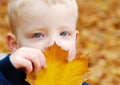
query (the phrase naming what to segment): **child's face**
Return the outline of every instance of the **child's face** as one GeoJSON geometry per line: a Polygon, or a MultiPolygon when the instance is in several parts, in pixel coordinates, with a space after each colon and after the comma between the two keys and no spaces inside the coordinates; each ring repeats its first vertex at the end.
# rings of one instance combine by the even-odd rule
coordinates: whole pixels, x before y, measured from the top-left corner
{"type": "Polygon", "coordinates": [[[20,46],[32,47],[36,48],[43,49],[54,44],[55,43],[62,47],[63,49],[68,50],[69,50],[69,56],[71,56],[69,60],[73,59],[75,55],[76,37],[77,33],[75,29],[76,27],[76,22],[77,16],[74,11],[72,7],[71,8],[66,6],[66,5],[59,4],[53,5],[50,6],[44,3],[41,5],[40,6],[38,2],[38,6],[37,4],[31,7],[27,8],[24,9],[22,14],[20,15],[22,16],[21,19],[22,19],[21,24],[17,29],[17,38],[16,36],[17,43],[17,48],[22,47],[20,46]]]}

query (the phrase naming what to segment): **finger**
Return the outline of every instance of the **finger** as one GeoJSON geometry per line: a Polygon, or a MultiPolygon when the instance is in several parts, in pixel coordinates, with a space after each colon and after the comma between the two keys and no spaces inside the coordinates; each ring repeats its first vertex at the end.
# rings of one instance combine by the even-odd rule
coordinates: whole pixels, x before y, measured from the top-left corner
{"type": "Polygon", "coordinates": [[[40,52],[39,50],[38,57],[40,58],[40,62],[43,68],[44,67],[45,69],[46,65],[46,60],[44,55],[41,50],[40,52]]]}
{"type": "Polygon", "coordinates": [[[33,70],[34,71],[36,72],[37,70],[38,72],[41,66],[40,60],[38,56],[34,54],[29,53],[31,54],[27,55],[27,57],[25,57],[27,60],[31,61],[33,70]]]}
{"type": "Polygon", "coordinates": [[[45,67],[45,58],[42,52],[40,51],[42,50],[32,48],[27,50],[29,50],[29,55],[25,55],[27,56],[26,59],[30,60],[32,62],[33,66],[33,71],[35,72],[39,71],[42,67],[45,67]]]}
{"type": "Polygon", "coordinates": [[[28,56],[27,59],[33,60],[34,66],[42,67],[46,67],[46,60],[44,55],[40,49],[30,48],[26,48],[25,50],[24,48],[24,53],[26,50],[30,53],[25,56],[28,56]],[[40,63],[39,64],[39,62],[40,62],[40,63]]]}
{"type": "Polygon", "coordinates": [[[37,49],[33,51],[36,51],[33,53],[37,54],[34,56],[34,60],[33,58],[32,60],[34,68],[34,72],[38,72],[41,68],[45,68],[46,66],[46,60],[44,54],[40,51],[42,50],[37,49]]]}
{"type": "Polygon", "coordinates": [[[23,58],[20,58],[16,59],[16,64],[17,68],[22,70],[27,74],[31,73],[33,69],[33,67],[31,61],[28,60],[23,58]]]}

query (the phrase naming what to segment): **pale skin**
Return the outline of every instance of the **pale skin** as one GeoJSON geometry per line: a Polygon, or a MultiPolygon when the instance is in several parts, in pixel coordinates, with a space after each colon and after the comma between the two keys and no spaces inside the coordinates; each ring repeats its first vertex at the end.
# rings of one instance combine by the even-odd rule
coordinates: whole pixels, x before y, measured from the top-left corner
{"type": "Polygon", "coordinates": [[[42,52],[44,49],[54,44],[55,43],[64,49],[69,51],[69,56],[68,61],[70,61],[74,59],[75,58],[76,50],[75,45],[77,38],[78,35],[78,31],[75,30],[76,26],[76,15],[73,10],[73,9],[61,4],[57,4],[53,6],[49,7],[46,3],[44,3],[41,5],[40,6],[39,3],[30,8],[26,8],[22,9],[23,13],[21,13],[21,18],[22,18],[21,22],[24,22],[17,28],[16,29],[16,35],[12,34],[13,33],[8,33],[7,38],[7,43],[12,54],[11,53],[10,60],[11,62],[15,68],[24,70],[26,73],[27,74],[28,74],[32,72],[36,72],[40,70],[41,68],[46,67],[46,60],[44,55],[42,52]],[[32,9],[32,13],[31,11],[32,9]]]}

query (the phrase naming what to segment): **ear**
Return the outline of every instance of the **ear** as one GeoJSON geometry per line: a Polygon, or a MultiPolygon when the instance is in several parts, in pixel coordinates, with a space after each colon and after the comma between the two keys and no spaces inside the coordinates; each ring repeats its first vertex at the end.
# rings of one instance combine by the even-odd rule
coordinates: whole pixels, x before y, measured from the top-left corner
{"type": "Polygon", "coordinates": [[[15,36],[11,33],[8,33],[7,36],[7,44],[10,51],[13,52],[17,49],[17,44],[15,36]]]}
{"type": "Polygon", "coordinates": [[[76,31],[76,41],[78,41],[79,31],[76,31]]]}

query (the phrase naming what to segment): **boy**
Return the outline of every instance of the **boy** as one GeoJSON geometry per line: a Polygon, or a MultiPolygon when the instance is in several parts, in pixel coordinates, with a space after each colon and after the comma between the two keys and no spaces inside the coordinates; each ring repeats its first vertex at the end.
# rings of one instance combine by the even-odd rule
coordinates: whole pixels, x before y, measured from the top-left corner
{"type": "Polygon", "coordinates": [[[69,56],[68,60],[70,61],[74,59],[76,53],[75,46],[76,41],[78,34],[78,33],[75,28],[76,28],[76,23],[78,15],[77,9],[77,5],[75,0],[11,0],[8,5],[8,11],[10,23],[11,33],[7,33],[7,43],[9,48],[12,53],[8,55],[4,59],[0,61],[0,85],[30,85],[25,81],[26,75],[32,72],[36,72],[40,70],[41,68],[46,66],[46,61],[44,56],[41,50],[43,50],[48,47],[54,44],[55,43],[64,49],[69,51],[69,56]]]}

